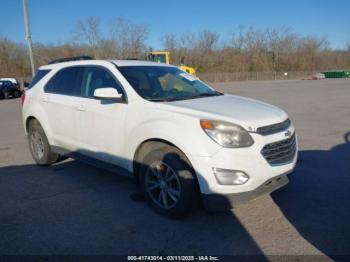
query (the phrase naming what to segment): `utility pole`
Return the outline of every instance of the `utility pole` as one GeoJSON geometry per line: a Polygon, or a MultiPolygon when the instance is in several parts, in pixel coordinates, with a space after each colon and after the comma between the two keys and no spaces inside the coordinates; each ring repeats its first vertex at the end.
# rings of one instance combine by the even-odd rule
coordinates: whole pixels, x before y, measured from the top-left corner
{"type": "Polygon", "coordinates": [[[26,38],[28,45],[29,56],[30,60],[32,75],[33,77],[35,74],[35,69],[33,55],[32,46],[32,42],[30,29],[29,18],[27,8],[27,0],[23,0],[23,8],[25,25],[26,35],[25,39],[26,38]]]}

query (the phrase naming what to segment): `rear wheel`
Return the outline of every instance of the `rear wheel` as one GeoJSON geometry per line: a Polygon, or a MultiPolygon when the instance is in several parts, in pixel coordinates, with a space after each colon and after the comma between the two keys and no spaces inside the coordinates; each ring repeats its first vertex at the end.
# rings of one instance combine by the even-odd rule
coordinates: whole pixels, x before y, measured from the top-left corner
{"type": "Polygon", "coordinates": [[[35,162],[39,165],[49,165],[56,162],[59,159],[59,155],[53,152],[52,151],[47,138],[43,129],[40,124],[37,120],[31,120],[29,124],[28,137],[29,146],[31,154],[35,162]]]}
{"type": "Polygon", "coordinates": [[[17,98],[21,96],[21,92],[17,90],[15,91],[14,92],[14,97],[17,98]]]}
{"type": "Polygon", "coordinates": [[[196,178],[192,166],[182,152],[171,146],[166,146],[151,152],[145,157],[140,171],[141,179],[140,179],[142,188],[149,204],[154,210],[162,215],[173,218],[181,217],[194,208],[198,202],[198,187],[196,178]]]}

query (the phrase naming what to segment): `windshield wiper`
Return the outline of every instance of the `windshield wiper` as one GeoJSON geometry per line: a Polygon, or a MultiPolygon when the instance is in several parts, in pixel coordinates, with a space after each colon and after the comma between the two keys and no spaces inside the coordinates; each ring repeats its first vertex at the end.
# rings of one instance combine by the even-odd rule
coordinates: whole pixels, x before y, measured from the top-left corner
{"type": "Polygon", "coordinates": [[[194,96],[183,98],[186,99],[194,99],[204,97],[218,96],[223,95],[223,93],[217,92],[213,93],[201,93],[194,96]]]}
{"type": "Polygon", "coordinates": [[[198,98],[203,97],[217,96],[224,95],[221,93],[216,91],[215,93],[201,93],[194,96],[181,97],[165,98],[158,98],[148,99],[149,101],[156,102],[166,102],[175,101],[186,100],[198,98]]]}
{"type": "Polygon", "coordinates": [[[148,101],[155,102],[166,102],[180,100],[183,98],[154,98],[152,99],[147,99],[148,101]]]}
{"type": "Polygon", "coordinates": [[[196,97],[202,97],[217,96],[222,95],[222,93],[216,92],[214,93],[201,93],[195,96],[194,95],[194,99],[196,97]]]}

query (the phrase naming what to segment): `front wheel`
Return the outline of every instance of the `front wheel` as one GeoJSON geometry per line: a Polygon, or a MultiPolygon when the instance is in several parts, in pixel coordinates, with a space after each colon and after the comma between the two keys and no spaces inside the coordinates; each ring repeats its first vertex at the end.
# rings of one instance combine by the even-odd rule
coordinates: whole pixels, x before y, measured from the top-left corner
{"type": "Polygon", "coordinates": [[[158,213],[165,216],[173,218],[181,217],[187,213],[192,209],[195,208],[199,198],[198,184],[192,166],[182,152],[171,146],[166,146],[151,152],[145,157],[141,169],[141,184],[143,191],[150,206],[158,213]]]}
{"type": "Polygon", "coordinates": [[[45,133],[39,122],[36,120],[31,120],[29,124],[28,137],[29,146],[31,154],[35,162],[39,165],[49,165],[55,163],[59,159],[59,155],[53,152],[52,151],[49,143],[45,133]]]}

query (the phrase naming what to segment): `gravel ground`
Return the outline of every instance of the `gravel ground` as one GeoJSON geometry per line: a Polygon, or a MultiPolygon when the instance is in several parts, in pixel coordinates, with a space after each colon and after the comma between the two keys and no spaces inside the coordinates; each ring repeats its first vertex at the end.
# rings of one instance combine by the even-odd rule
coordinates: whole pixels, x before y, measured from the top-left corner
{"type": "Polygon", "coordinates": [[[170,220],[159,216],[150,210],[143,201],[135,201],[132,194],[137,188],[130,179],[72,160],[49,167],[39,167],[33,164],[21,124],[19,100],[0,100],[0,254],[165,254],[260,255],[264,256],[279,255],[323,255],[322,259],[338,259],[337,255],[350,255],[350,206],[348,200],[350,196],[350,141],[345,139],[350,130],[350,79],[314,81],[277,81],[224,83],[213,85],[221,91],[259,99],[276,105],[286,110],[295,124],[298,133],[300,146],[300,161],[289,185],[272,194],[244,204],[231,211],[211,214],[201,209],[183,220],[170,220]]]}

